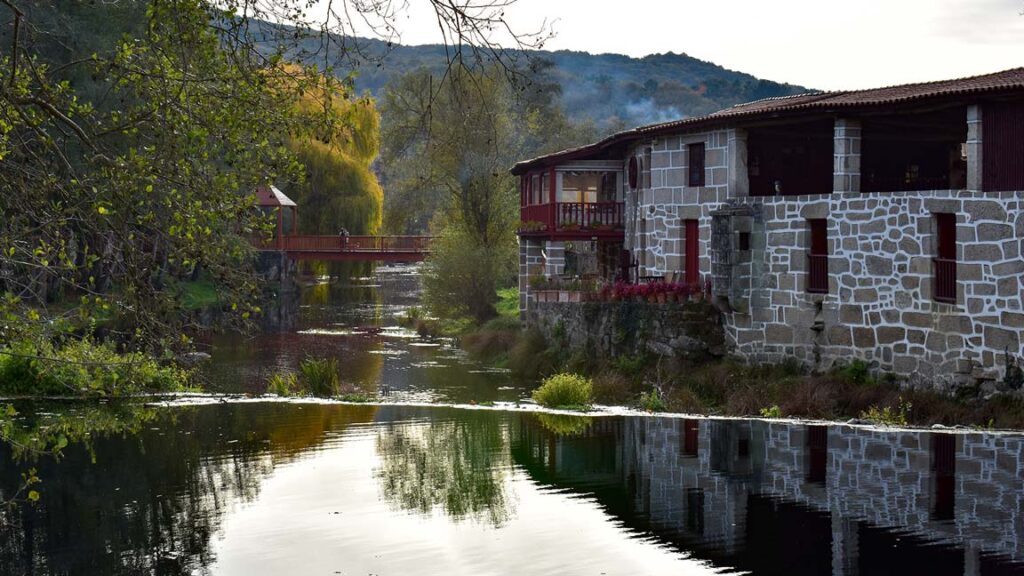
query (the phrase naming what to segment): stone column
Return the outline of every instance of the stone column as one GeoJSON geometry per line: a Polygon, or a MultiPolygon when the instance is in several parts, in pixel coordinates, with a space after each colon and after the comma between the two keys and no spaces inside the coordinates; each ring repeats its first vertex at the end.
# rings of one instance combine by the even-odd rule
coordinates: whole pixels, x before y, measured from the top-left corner
{"type": "Polygon", "coordinates": [[[839,118],[834,123],[834,192],[838,193],[847,192],[861,192],[861,124],[859,120],[839,118]]]}
{"type": "Polygon", "coordinates": [[[529,281],[532,273],[542,273],[544,265],[542,251],[542,241],[520,238],[519,247],[519,299],[520,319],[525,321],[528,308],[529,281]]]}
{"type": "Polygon", "coordinates": [[[982,141],[983,137],[982,128],[982,111],[980,105],[972,105],[967,108],[967,157],[966,178],[968,190],[977,191],[983,190],[983,170],[982,159],[983,150],[982,141]]]}
{"type": "Polygon", "coordinates": [[[749,195],[749,184],[747,138],[747,130],[738,128],[729,131],[728,142],[728,188],[727,197],[732,198],[745,197],[749,195]]]}
{"type": "Polygon", "coordinates": [[[559,278],[564,272],[565,265],[564,248],[564,242],[560,241],[549,241],[544,249],[545,275],[549,278],[559,278]]]}

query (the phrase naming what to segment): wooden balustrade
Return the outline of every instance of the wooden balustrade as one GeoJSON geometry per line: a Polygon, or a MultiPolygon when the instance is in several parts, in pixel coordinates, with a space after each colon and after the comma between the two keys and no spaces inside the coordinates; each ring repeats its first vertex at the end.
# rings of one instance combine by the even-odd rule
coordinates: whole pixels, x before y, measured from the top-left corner
{"type": "Polygon", "coordinates": [[[393,253],[406,252],[416,253],[429,251],[429,246],[434,237],[426,236],[346,236],[338,235],[324,236],[299,235],[284,237],[284,250],[291,252],[389,252],[393,253]]]}
{"type": "Polygon", "coordinates": [[[581,230],[586,231],[603,231],[621,230],[624,226],[624,202],[598,202],[594,203],[578,202],[561,202],[555,203],[521,206],[522,232],[552,232],[581,230]]]}

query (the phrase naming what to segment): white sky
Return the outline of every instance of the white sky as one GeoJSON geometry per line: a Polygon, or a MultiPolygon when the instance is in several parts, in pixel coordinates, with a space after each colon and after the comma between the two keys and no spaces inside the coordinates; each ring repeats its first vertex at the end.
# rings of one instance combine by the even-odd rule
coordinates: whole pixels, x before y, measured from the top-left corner
{"type": "MultiPolygon", "coordinates": [[[[547,19],[557,34],[545,48],[640,56],[666,52],[683,53],[765,79],[825,89],[865,88],[919,81],[937,80],[997,71],[1024,65],[1024,0],[618,0],[520,0],[507,9],[507,18],[517,30],[532,31],[547,19]]],[[[440,40],[428,0],[408,0],[411,8],[397,22],[404,44],[434,43],[440,40]]]]}

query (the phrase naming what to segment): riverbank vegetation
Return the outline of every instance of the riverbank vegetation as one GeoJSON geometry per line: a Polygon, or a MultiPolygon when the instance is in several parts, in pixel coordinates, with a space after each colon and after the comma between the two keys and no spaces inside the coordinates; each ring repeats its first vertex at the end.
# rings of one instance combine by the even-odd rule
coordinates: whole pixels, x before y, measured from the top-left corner
{"type": "MultiPolygon", "coordinates": [[[[379,116],[371,99],[356,96],[351,71],[366,62],[344,45],[348,22],[334,12],[310,22],[297,1],[244,3],[192,0],[85,3],[14,2],[0,3],[5,19],[0,34],[5,85],[0,92],[0,328],[0,353],[11,367],[27,374],[6,385],[23,393],[49,393],[57,388],[115,393],[168,388],[166,360],[189,350],[196,332],[217,329],[245,331],[256,327],[264,286],[256,268],[253,243],[270,238],[274,220],[254,207],[254,190],[272,182],[290,190],[306,207],[300,230],[335,234],[343,227],[354,233],[374,233],[381,227],[382,192],[371,166],[380,150],[379,116]],[[76,368],[57,371],[50,364],[72,361],[85,352],[73,342],[89,342],[91,361],[132,367],[130,374],[113,367],[86,377],[76,368]],[[45,369],[20,361],[25,354],[45,362],[45,369]],[[300,48],[319,41],[317,52],[300,48]]],[[[486,48],[492,65],[502,69],[504,58],[491,36],[480,33],[477,24],[501,22],[500,9],[481,7],[468,12],[434,4],[440,28],[461,41],[458,52],[469,57],[480,47],[486,48]]],[[[392,33],[397,12],[369,4],[343,16],[376,23],[371,29],[392,33]]],[[[511,36],[511,42],[525,48],[543,36],[511,36]]]]}
{"type": "Polygon", "coordinates": [[[553,375],[566,373],[591,379],[594,404],[631,406],[646,411],[735,416],[806,418],[897,425],[957,425],[1024,430],[1024,400],[1020,396],[997,395],[987,398],[973,393],[954,396],[909,386],[891,375],[873,374],[866,363],[855,361],[824,372],[812,372],[795,363],[751,365],[730,357],[710,358],[695,363],[649,355],[598,356],[594,351],[573,350],[561,342],[548,342],[538,330],[523,331],[511,326],[499,336],[492,334],[485,341],[468,337],[463,344],[476,358],[509,368],[517,379],[540,382],[553,375]]]}

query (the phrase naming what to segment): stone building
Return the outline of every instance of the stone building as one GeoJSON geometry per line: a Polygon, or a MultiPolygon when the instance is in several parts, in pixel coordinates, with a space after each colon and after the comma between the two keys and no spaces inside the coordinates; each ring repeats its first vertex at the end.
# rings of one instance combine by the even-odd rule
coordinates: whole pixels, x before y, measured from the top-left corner
{"type": "MultiPolygon", "coordinates": [[[[560,195],[555,201],[534,183],[545,179],[560,192],[560,174],[580,165],[601,165],[606,179],[621,182],[621,208],[603,208],[622,218],[594,243],[605,248],[605,277],[644,281],[665,277],[691,284],[710,282],[733,353],[755,362],[795,358],[818,369],[860,358],[875,368],[943,389],[970,382],[1003,379],[1008,358],[1021,355],[1024,332],[1024,76],[1023,68],[978,77],[857,91],[817,93],[756,101],[704,116],[636,128],[583,147],[522,162],[512,170],[523,178],[523,223],[535,212],[563,210],[560,195]]],[[[524,224],[521,240],[521,300],[524,311],[529,305],[529,276],[566,274],[558,237],[539,234],[540,226],[524,224]]]]}

